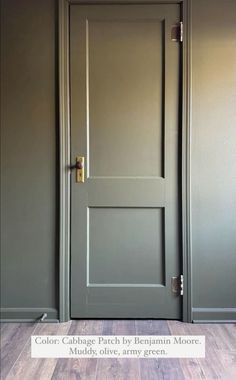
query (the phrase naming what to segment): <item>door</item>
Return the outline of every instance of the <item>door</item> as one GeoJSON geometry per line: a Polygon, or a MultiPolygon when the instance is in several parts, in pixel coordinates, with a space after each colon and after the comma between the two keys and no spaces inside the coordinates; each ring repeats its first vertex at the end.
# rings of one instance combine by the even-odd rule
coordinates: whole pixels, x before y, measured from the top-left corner
{"type": "Polygon", "coordinates": [[[71,161],[73,166],[77,155],[84,157],[85,182],[76,182],[76,173],[71,171],[71,318],[181,318],[180,297],[171,293],[171,277],[180,274],[178,194],[178,146],[179,70],[179,44],[171,40],[171,26],[179,21],[179,5],[72,5],[70,17],[70,80],[71,102],[71,161]]]}

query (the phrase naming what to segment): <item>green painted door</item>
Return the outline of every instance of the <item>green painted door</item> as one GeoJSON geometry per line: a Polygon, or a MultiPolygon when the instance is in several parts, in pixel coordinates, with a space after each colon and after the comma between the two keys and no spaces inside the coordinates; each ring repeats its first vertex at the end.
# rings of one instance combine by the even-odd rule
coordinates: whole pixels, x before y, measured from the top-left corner
{"type": "Polygon", "coordinates": [[[180,274],[179,229],[179,195],[178,191],[179,143],[178,118],[179,106],[179,43],[171,41],[171,26],[179,21],[179,5],[72,5],[70,17],[70,74],[71,108],[71,163],[79,155],[85,158],[85,183],[77,183],[75,172],[71,171],[71,213],[71,318],[181,318],[181,298],[171,293],[171,277],[180,274]]]}

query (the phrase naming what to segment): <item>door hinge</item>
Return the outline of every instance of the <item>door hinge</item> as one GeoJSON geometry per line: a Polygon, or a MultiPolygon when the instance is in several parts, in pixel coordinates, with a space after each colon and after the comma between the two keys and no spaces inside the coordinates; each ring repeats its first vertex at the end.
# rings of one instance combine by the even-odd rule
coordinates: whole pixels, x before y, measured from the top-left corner
{"type": "Polygon", "coordinates": [[[182,42],[183,40],[183,23],[181,20],[181,22],[174,24],[171,29],[171,40],[177,42],[182,42]]]}
{"type": "Polygon", "coordinates": [[[176,276],[171,278],[171,289],[173,294],[178,295],[183,295],[183,287],[184,283],[183,276],[182,274],[178,276],[176,276]]]}

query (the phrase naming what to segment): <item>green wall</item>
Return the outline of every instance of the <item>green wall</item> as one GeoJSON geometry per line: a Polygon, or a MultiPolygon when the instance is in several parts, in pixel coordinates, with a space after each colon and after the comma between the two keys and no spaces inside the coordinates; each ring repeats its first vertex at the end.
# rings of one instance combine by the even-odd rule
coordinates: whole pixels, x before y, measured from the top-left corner
{"type": "Polygon", "coordinates": [[[1,178],[2,182],[1,205],[1,234],[2,272],[1,281],[3,317],[34,318],[39,317],[43,311],[47,311],[49,318],[56,318],[58,305],[57,294],[58,253],[56,249],[56,133],[57,125],[56,121],[55,82],[55,70],[56,66],[55,57],[55,6],[53,0],[3,0],[1,10],[1,178]]]}
{"type": "Polygon", "coordinates": [[[193,104],[192,127],[192,236],[193,270],[193,287],[194,319],[236,319],[236,156],[236,13],[236,0],[193,0],[193,7],[193,104]]]}
{"type": "MultiPolygon", "coordinates": [[[[1,0],[1,256],[2,272],[1,281],[3,317],[14,318],[38,318],[45,310],[51,320],[57,317],[58,301],[58,251],[56,235],[57,226],[56,222],[57,186],[56,163],[57,155],[56,146],[58,126],[56,100],[56,8],[54,0],[1,0]]],[[[192,127],[192,222],[193,290],[194,319],[236,319],[236,258],[236,172],[235,168],[236,136],[236,2],[232,0],[193,0],[193,104],[192,127]]]]}

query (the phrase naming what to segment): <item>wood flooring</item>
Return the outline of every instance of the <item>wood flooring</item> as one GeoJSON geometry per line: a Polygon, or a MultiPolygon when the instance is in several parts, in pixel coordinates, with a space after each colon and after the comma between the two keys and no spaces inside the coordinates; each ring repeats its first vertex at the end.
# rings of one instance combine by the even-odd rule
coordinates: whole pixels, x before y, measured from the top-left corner
{"type": "Polygon", "coordinates": [[[236,324],[188,324],[177,321],[147,320],[76,320],[65,323],[5,323],[1,324],[1,380],[110,380],[198,380],[202,379],[211,380],[215,379],[228,380],[236,380],[236,324]],[[97,359],[31,359],[30,335],[68,335],[74,335],[202,335],[206,335],[206,357],[201,359],[97,359]]]}

